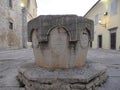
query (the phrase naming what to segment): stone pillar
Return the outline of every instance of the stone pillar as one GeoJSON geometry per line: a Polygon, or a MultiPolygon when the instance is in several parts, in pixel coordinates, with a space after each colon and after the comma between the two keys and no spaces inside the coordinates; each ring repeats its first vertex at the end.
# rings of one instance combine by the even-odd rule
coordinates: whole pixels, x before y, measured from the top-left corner
{"type": "Polygon", "coordinates": [[[22,10],[22,32],[23,40],[22,38],[23,42],[23,47],[26,48],[27,48],[28,37],[27,32],[27,11],[25,7],[23,7],[22,10]]]}

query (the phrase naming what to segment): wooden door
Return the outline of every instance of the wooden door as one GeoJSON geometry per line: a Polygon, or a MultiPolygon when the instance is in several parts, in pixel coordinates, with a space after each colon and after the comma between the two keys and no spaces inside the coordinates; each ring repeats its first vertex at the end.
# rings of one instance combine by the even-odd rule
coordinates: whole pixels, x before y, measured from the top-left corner
{"type": "Polygon", "coordinates": [[[116,49],[116,32],[112,33],[110,35],[110,41],[111,45],[110,43],[111,49],[116,49]]]}
{"type": "Polygon", "coordinates": [[[102,35],[98,35],[98,48],[102,48],[102,35]]]}

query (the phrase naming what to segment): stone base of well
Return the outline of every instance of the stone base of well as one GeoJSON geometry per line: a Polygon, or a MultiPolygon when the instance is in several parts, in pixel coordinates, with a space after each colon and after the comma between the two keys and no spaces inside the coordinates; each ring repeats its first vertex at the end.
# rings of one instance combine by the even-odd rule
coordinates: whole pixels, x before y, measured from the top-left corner
{"type": "Polygon", "coordinates": [[[26,90],[96,90],[96,88],[102,84],[102,83],[106,81],[107,77],[106,72],[106,67],[98,63],[88,63],[82,68],[63,69],[49,69],[41,68],[37,66],[33,63],[27,63],[29,64],[25,64],[20,67],[19,72],[18,79],[25,84],[25,86],[26,90]]]}

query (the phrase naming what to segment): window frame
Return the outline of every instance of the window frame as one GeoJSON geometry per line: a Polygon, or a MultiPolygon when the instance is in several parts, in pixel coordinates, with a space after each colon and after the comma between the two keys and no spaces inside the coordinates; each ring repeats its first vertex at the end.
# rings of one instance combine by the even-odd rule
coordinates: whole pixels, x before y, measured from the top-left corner
{"type": "Polygon", "coordinates": [[[97,25],[99,21],[99,14],[96,14],[94,20],[94,24],[97,25]]]}
{"type": "Polygon", "coordinates": [[[8,6],[11,8],[13,8],[13,1],[12,0],[8,0],[8,6]]]}
{"type": "Polygon", "coordinates": [[[9,30],[14,30],[14,23],[11,21],[9,21],[9,30]]]}
{"type": "Polygon", "coordinates": [[[116,15],[118,12],[118,0],[114,0],[111,2],[110,9],[110,15],[113,16],[111,15],[116,15]]]}

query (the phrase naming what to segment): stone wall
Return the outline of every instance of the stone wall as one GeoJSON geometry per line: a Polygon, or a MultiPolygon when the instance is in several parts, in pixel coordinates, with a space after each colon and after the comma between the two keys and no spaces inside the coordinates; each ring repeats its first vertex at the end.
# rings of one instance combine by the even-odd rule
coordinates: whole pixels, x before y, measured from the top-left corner
{"type": "Polygon", "coordinates": [[[9,7],[8,0],[1,0],[0,3],[0,49],[9,49],[9,48],[11,49],[22,48],[22,15],[20,3],[20,0],[12,0],[12,7],[13,8],[9,7]],[[9,22],[12,22],[13,24],[13,28],[12,30],[10,29],[9,28],[9,22]]]}

